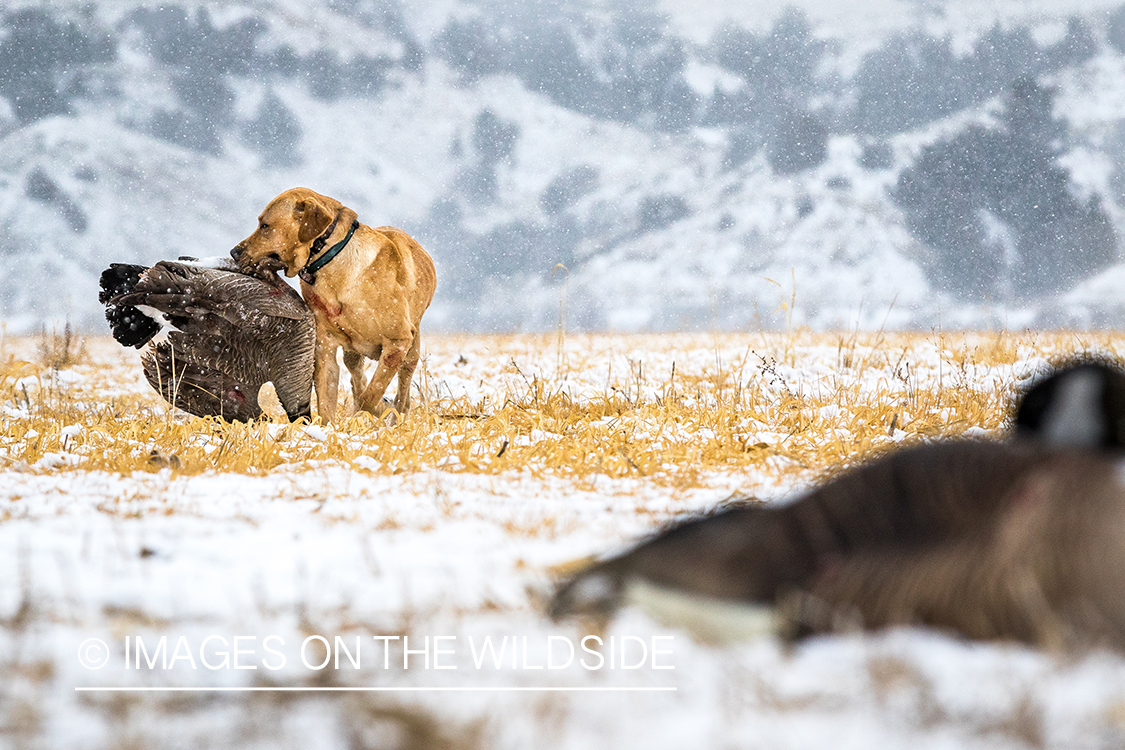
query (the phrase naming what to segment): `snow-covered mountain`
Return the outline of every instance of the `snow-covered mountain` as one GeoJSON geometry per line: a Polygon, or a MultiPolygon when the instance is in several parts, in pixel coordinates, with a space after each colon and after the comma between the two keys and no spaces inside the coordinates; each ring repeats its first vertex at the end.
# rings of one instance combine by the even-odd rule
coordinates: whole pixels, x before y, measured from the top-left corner
{"type": "Polygon", "coordinates": [[[0,285],[0,314],[10,331],[32,330],[66,318],[86,329],[102,330],[96,276],[108,263],[224,253],[252,230],[263,205],[282,189],[301,184],[341,199],[370,224],[396,224],[415,235],[438,262],[439,287],[428,325],[445,330],[535,330],[554,328],[564,312],[570,329],[648,330],[764,327],[1115,325],[1125,322],[1125,271],[1118,248],[1124,235],[1125,12],[1114,2],[877,2],[847,14],[840,2],[806,2],[765,12],[760,4],[666,3],[653,9],[633,0],[558,2],[331,0],[147,6],[127,0],[88,2],[7,4],[0,14],[0,253],[7,273],[0,285]]]}

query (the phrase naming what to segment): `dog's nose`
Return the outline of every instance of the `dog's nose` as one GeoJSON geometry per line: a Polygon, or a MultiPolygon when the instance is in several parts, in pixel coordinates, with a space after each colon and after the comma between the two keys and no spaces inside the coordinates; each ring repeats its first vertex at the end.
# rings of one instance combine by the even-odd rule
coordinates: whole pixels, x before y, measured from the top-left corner
{"type": "Polygon", "coordinates": [[[243,249],[241,246],[236,246],[230,251],[230,255],[234,261],[238,261],[243,249]]]}

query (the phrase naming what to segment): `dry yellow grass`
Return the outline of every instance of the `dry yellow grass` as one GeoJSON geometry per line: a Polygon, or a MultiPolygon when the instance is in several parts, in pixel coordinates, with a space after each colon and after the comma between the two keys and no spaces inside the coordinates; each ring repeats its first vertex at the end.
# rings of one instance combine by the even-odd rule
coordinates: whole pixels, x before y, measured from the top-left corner
{"type": "Polygon", "coordinates": [[[997,428],[1004,421],[1017,370],[1034,359],[1081,351],[1117,352],[1117,335],[1106,333],[820,334],[799,332],[783,334],[716,334],[652,336],[430,336],[413,411],[393,428],[362,413],[322,434],[280,421],[236,424],[173,413],[144,383],[136,357],[107,339],[79,340],[68,333],[0,340],[0,467],[40,473],[96,470],[125,473],[169,468],[178,475],[215,471],[257,474],[284,466],[295,471],[337,461],[363,472],[396,473],[430,470],[495,474],[518,471],[569,477],[580,484],[597,475],[643,477],[664,487],[697,487],[714,473],[754,469],[770,476],[821,470],[859,459],[903,439],[960,434],[970,427],[997,428]],[[481,367],[469,375],[469,360],[481,367]]]}

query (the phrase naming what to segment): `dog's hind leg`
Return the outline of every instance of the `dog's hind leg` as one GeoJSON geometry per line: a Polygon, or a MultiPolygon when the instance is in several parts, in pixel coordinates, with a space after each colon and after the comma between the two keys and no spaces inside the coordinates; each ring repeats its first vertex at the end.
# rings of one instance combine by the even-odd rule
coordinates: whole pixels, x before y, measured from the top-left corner
{"type": "Polygon", "coordinates": [[[383,401],[383,397],[389,385],[391,380],[403,365],[411,343],[409,339],[397,340],[385,339],[382,347],[381,356],[375,371],[362,396],[358,407],[363,410],[379,416],[385,411],[388,405],[383,401]]]}
{"type": "Polygon", "coordinates": [[[410,407],[412,378],[420,357],[420,333],[416,333],[412,344],[397,374],[397,390],[394,405],[399,414],[405,414],[410,407]]]}

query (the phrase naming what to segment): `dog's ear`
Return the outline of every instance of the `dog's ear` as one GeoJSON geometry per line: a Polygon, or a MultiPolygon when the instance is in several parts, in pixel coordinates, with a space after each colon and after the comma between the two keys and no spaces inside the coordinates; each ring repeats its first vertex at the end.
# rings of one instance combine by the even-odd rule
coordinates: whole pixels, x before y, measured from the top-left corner
{"type": "Polygon", "coordinates": [[[308,199],[301,199],[294,204],[293,219],[299,225],[298,238],[299,243],[310,242],[322,233],[332,221],[332,216],[327,209],[316,200],[308,199]]]}

